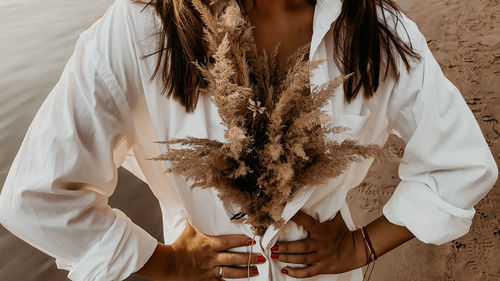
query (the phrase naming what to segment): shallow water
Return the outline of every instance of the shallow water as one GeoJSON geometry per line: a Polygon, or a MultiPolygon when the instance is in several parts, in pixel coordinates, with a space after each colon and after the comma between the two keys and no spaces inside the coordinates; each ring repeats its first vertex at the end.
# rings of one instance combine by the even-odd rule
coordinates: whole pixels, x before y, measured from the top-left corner
{"type": "Polygon", "coordinates": [[[26,0],[21,1],[5,0],[0,2],[0,70],[0,142],[3,146],[0,150],[0,177],[3,183],[7,170],[24,135],[27,128],[38,108],[56,82],[61,73],[66,61],[72,53],[75,42],[80,32],[88,25],[97,19],[104,10],[111,2],[110,0],[90,1],[75,0],[71,1],[54,0],[48,1],[26,0]]]}
{"type": "MultiPolygon", "coordinates": [[[[6,175],[31,121],[39,107],[59,78],[66,62],[72,53],[80,32],[99,18],[105,10],[113,1],[109,0],[88,1],[78,0],[24,0],[20,1],[2,0],[0,4],[0,150],[0,187],[4,183],[6,175]]],[[[66,271],[57,270],[52,258],[40,252],[16,237],[0,226],[0,281],[19,280],[23,281],[42,280],[67,280],[66,271]]],[[[117,190],[110,200],[112,206],[122,209],[136,222],[159,239],[162,233],[160,215],[156,200],[148,190],[147,186],[121,168],[117,190]],[[147,213],[153,219],[141,220],[141,214],[147,213]],[[124,204],[128,202],[136,202],[141,199],[141,204],[124,204]],[[140,206],[150,206],[142,210],[140,206]],[[142,194],[137,200],[137,193],[142,194]]],[[[141,280],[133,277],[129,280],[141,280]]]]}

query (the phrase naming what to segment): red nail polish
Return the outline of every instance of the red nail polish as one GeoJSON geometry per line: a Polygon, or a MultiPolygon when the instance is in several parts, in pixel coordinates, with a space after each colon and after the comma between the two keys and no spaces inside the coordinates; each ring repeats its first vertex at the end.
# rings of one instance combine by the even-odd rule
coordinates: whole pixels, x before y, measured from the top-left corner
{"type": "Polygon", "coordinates": [[[258,275],[259,273],[257,268],[254,268],[254,272],[253,270],[254,275],[258,275]]]}
{"type": "Polygon", "coordinates": [[[279,245],[276,245],[272,247],[271,250],[272,251],[279,251],[279,245]]]}
{"type": "Polygon", "coordinates": [[[248,244],[251,245],[256,243],[256,241],[251,238],[248,238],[248,244]]]}
{"type": "Polygon", "coordinates": [[[288,274],[288,270],[286,269],[282,269],[281,272],[285,274],[288,274]]]}
{"type": "Polygon", "coordinates": [[[279,259],[279,254],[273,253],[271,255],[272,259],[277,259],[275,260],[279,259]]]}
{"type": "Polygon", "coordinates": [[[262,263],[266,261],[265,257],[261,256],[258,256],[257,258],[257,262],[262,263]]]}

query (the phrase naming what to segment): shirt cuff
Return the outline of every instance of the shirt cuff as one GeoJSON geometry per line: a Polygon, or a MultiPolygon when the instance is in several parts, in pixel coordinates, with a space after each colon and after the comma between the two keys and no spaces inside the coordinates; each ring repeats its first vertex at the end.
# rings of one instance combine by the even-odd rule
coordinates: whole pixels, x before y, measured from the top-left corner
{"type": "Polygon", "coordinates": [[[389,200],[384,206],[382,211],[385,216],[391,223],[405,227],[414,234],[417,239],[425,243],[440,245],[465,235],[469,231],[475,212],[475,208],[467,209],[458,208],[443,200],[425,184],[411,181],[401,181],[389,200]]]}
{"type": "Polygon", "coordinates": [[[71,280],[87,280],[100,281],[121,280],[125,279],[135,272],[142,268],[152,255],[157,246],[158,241],[143,229],[131,221],[129,217],[121,211],[117,209],[112,209],[116,215],[115,221],[102,237],[99,242],[95,244],[75,266],[71,266],[61,260],[56,260],[57,267],[64,269],[69,270],[68,278],[71,280]]]}

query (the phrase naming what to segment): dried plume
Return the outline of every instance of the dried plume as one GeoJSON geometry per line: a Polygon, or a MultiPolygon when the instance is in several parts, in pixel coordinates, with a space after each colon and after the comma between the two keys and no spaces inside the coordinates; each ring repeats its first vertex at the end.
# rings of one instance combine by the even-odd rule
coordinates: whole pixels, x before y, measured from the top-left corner
{"type": "Polygon", "coordinates": [[[270,55],[257,49],[252,33],[253,28],[242,15],[237,4],[230,0],[218,13],[214,13],[199,0],[191,1],[200,14],[205,27],[204,31],[208,49],[207,53],[211,59],[208,64],[194,63],[207,82],[207,87],[202,89],[216,105],[222,121],[226,127],[225,142],[191,137],[157,142],[168,144],[179,144],[185,148],[171,149],[166,153],[151,159],[171,161],[171,167],[166,172],[180,174],[193,181],[191,188],[216,188],[221,200],[228,200],[240,206],[240,213],[234,214],[233,223],[249,223],[257,235],[262,235],[271,224],[278,228],[283,224],[281,216],[284,206],[298,190],[321,184],[340,175],[354,162],[369,158],[375,158],[389,162],[403,162],[392,152],[377,145],[361,145],[349,138],[340,143],[332,140],[331,135],[343,132],[347,128],[330,126],[328,114],[322,110],[335,91],[351,75],[339,76],[310,92],[310,72],[318,67],[323,61],[310,62],[307,58],[309,45],[301,46],[282,66],[277,62],[278,45],[270,55]]]}

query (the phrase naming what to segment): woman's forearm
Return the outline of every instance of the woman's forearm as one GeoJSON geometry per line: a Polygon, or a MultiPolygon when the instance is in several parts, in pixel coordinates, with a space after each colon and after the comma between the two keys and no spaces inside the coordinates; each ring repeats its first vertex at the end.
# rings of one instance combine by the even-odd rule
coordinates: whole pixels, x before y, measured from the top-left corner
{"type": "Polygon", "coordinates": [[[383,215],[366,225],[365,228],[368,236],[372,244],[376,256],[379,257],[400,245],[410,240],[415,237],[406,227],[402,226],[396,225],[388,221],[386,217],[383,215]]]}

